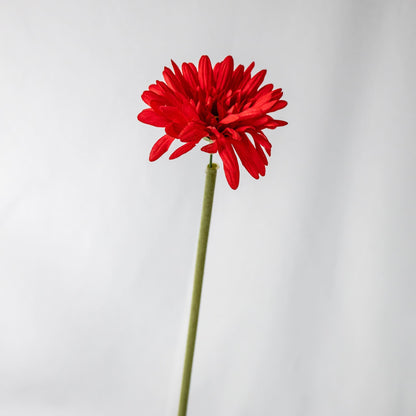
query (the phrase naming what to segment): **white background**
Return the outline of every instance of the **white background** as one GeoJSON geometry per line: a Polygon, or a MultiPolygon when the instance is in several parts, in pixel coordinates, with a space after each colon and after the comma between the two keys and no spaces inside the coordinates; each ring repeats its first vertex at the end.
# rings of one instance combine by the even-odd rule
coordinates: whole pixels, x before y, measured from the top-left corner
{"type": "Polygon", "coordinates": [[[415,22],[415,1],[325,0],[303,1],[107,1],[0,1],[0,416],[168,416],[176,414],[207,154],[195,150],[174,161],[147,162],[151,147],[163,130],[139,123],[135,117],[145,106],[139,97],[170,62],[194,62],[207,53],[214,63],[232,53],[237,64],[255,61],[257,70],[268,69],[266,81],[283,88],[289,106],[277,114],[290,125],[267,133],[274,146],[266,176],[257,181],[243,170],[240,187],[235,192],[227,186],[222,168],[218,174],[189,407],[189,416],[412,416],[416,414],[415,235],[416,231],[415,22]]]}

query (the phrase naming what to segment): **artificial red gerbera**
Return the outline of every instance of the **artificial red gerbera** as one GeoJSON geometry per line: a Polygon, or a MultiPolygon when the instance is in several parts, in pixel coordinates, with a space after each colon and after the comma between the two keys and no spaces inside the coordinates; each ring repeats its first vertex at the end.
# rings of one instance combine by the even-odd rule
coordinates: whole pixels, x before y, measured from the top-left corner
{"type": "Polygon", "coordinates": [[[265,69],[252,76],[251,72],[254,66],[254,61],[245,69],[243,65],[239,65],[234,69],[233,57],[228,56],[212,68],[209,56],[201,56],[198,68],[192,63],[182,63],[182,70],[172,61],[173,71],[166,67],[163,72],[164,82],[158,81],[142,94],[143,101],[151,107],[138,114],[138,120],[157,127],[164,127],[166,134],[155,143],[150,153],[149,160],[154,162],[167,151],[175,138],[184,143],[171,154],[169,159],[175,159],[193,148],[203,139],[210,142],[200,149],[211,154],[218,153],[222,160],[227,181],[233,190],[239,185],[239,167],[237,156],[250,174],[257,179],[265,174],[265,167],[268,163],[264,150],[270,157],[271,145],[263,132],[265,128],[273,129],[279,126],[284,126],[288,122],[273,119],[268,113],[276,111],[286,106],[287,102],[281,99],[283,94],[281,89],[275,89],[271,83],[259,88],[267,74],[265,69]]]}

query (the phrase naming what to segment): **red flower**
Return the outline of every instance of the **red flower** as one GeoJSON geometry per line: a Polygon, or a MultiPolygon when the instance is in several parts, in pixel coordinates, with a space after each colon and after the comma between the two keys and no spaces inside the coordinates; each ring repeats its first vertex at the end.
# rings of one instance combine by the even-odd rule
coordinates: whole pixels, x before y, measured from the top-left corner
{"type": "Polygon", "coordinates": [[[197,70],[193,63],[182,63],[182,70],[172,61],[173,71],[166,67],[163,72],[164,82],[158,81],[142,94],[143,101],[151,107],[138,114],[138,120],[157,127],[164,127],[166,134],[155,143],[150,153],[149,160],[154,162],[167,151],[175,138],[184,143],[170,155],[169,159],[174,159],[194,148],[203,138],[210,142],[200,149],[210,154],[218,152],[223,162],[226,178],[232,189],[237,189],[239,182],[239,167],[237,157],[252,176],[257,179],[265,174],[265,167],[268,163],[264,150],[270,157],[271,151],[271,144],[262,131],[267,128],[271,129],[288,124],[284,121],[274,119],[266,113],[277,111],[286,106],[287,102],[281,99],[283,94],[281,89],[273,89],[272,83],[259,88],[267,74],[265,69],[251,77],[254,61],[246,69],[240,64],[234,69],[233,57],[228,56],[212,68],[209,56],[201,56],[197,70]]]}

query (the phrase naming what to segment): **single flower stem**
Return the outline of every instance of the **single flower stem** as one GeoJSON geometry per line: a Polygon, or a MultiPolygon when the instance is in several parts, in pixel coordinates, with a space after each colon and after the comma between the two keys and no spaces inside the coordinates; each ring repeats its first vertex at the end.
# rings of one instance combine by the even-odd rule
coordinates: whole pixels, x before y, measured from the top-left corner
{"type": "Polygon", "coordinates": [[[210,163],[207,168],[200,227],[198,244],[194,276],[194,283],[192,297],[186,349],[182,380],[181,392],[179,405],[178,416],[186,416],[194,352],[198,321],[203,279],[208,238],[211,216],[216,177],[218,166],[212,163],[212,158],[210,158],[210,163]]]}

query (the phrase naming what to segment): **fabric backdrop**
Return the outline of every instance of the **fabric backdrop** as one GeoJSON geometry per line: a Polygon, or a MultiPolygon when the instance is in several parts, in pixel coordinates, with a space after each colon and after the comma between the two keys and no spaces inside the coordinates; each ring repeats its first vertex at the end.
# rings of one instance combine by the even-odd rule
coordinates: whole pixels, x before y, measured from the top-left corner
{"type": "Polygon", "coordinates": [[[195,150],[172,162],[165,157],[150,164],[148,153],[163,130],[139,123],[135,117],[145,106],[139,97],[170,62],[194,62],[207,53],[215,63],[231,53],[238,65],[256,61],[256,70],[267,68],[266,81],[283,88],[288,107],[278,113],[289,125],[267,133],[274,147],[265,178],[256,181],[243,170],[239,189],[233,192],[227,185],[222,167],[218,173],[189,406],[189,416],[255,416],[259,415],[312,416],[412,416],[416,414],[415,244],[416,240],[416,144],[415,140],[416,4],[413,0],[209,1],[74,0],[70,2],[17,0],[0,2],[0,416],[54,416],[175,415],[179,393],[207,154],[195,150]]]}

